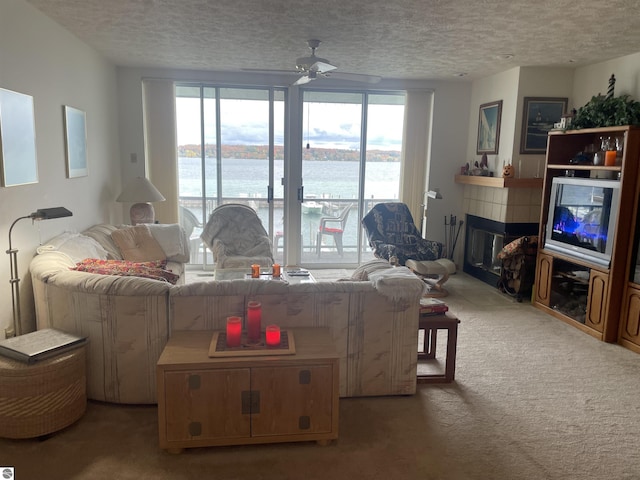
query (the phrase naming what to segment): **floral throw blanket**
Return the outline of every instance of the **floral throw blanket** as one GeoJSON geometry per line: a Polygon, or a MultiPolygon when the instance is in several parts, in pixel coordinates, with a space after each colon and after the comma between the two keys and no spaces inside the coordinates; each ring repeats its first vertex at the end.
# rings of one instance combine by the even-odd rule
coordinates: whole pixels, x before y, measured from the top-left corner
{"type": "Polygon", "coordinates": [[[175,285],[179,278],[178,275],[166,269],[166,260],[138,262],[123,260],[104,260],[92,258],[86,258],[70,269],[72,270],[105,275],[132,276],[147,278],[167,282],[175,285]]]}

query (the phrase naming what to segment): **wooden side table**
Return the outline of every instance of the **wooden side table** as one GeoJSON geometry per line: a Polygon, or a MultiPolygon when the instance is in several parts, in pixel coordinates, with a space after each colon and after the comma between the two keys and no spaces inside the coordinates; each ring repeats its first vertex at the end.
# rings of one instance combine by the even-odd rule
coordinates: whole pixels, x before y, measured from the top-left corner
{"type": "Polygon", "coordinates": [[[447,313],[442,315],[421,315],[419,319],[419,330],[424,330],[423,352],[418,352],[418,360],[425,359],[436,359],[437,335],[437,330],[447,330],[447,348],[445,360],[445,368],[444,373],[422,374],[417,374],[417,383],[421,384],[432,383],[449,383],[454,381],[456,356],[458,327],[460,320],[451,314],[447,313]]]}
{"type": "Polygon", "coordinates": [[[32,438],[46,435],[62,429],[72,424],[85,413],[87,401],[86,390],[86,346],[79,347],[33,364],[28,364],[0,355],[0,421],[0,437],[17,439],[32,438]]]}

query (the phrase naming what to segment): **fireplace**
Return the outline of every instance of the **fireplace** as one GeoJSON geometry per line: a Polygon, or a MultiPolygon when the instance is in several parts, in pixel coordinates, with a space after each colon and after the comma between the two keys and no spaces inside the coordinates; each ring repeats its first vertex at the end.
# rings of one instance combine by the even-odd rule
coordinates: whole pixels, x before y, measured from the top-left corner
{"type": "Polygon", "coordinates": [[[463,271],[475,277],[492,286],[497,286],[501,273],[501,261],[496,257],[505,245],[522,236],[538,234],[538,223],[505,223],[467,214],[466,219],[465,242],[463,271]]]}

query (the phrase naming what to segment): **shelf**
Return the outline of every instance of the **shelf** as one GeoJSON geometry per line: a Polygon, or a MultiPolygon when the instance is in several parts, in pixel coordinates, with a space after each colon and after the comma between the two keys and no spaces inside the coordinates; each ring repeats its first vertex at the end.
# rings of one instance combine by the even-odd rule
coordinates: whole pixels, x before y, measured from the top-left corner
{"type": "Polygon", "coordinates": [[[543,178],[511,178],[497,177],[479,176],[459,175],[455,175],[455,183],[461,184],[500,188],[542,188],[543,184],[543,178]]]}
{"type": "Polygon", "coordinates": [[[577,164],[549,164],[546,168],[556,170],[556,169],[563,170],[590,170],[611,171],[618,172],[622,171],[622,166],[618,165],[614,166],[603,166],[599,165],[597,166],[593,165],[577,164]]]}
{"type": "Polygon", "coordinates": [[[577,129],[571,130],[551,130],[548,135],[568,135],[591,134],[596,134],[600,135],[604,134],[625,131],[629,131],[636,130],[639,128],[636,126],[623,125],[625,126],[604,127],[594,128],[577,129]]]}

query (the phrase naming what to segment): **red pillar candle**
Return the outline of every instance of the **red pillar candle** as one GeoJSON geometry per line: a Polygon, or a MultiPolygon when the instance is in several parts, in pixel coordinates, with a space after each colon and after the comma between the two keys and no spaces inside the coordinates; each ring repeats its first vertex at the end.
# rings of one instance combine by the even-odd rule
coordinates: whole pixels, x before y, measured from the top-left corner
{"type": "Polygon", "coordinates": [[[251,274],[252,278],[259,278],[260,276],[260,265],[258,264],[252,264],[251,267],[251,274]]]}
{"type": "Polygon", "coordinates": [[[241,337],[242,327],[241,318],[236,316],[227,317],[226,332],[226,341],[227,347],[239,347],[241,344],[241,337]]]}
{"type": "Polygon", "coordinates": [[[248,301],[247,320],[247,335],[250,342],[256,343],[260,340],[261,336],[261,304],[256,301],[248,301]]]}
{"type": "Polygon", "coordinates": [[[276,263],[272,265],[272,276],[275,278],[279,278],[281,273],[280,270],[280,265],[276,263]]]}
{"type": "Polygon", "coordinates": [[[281,333],[279,325],[268,325],[265,330],[266,342],[267,346],[279,346],[281,341],[281,333]]]}

